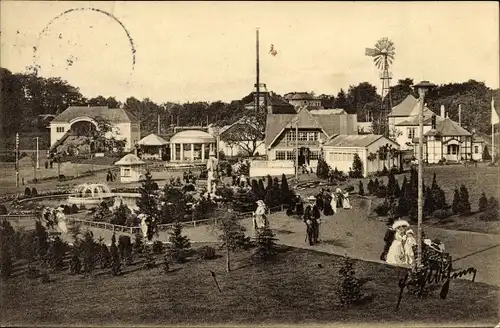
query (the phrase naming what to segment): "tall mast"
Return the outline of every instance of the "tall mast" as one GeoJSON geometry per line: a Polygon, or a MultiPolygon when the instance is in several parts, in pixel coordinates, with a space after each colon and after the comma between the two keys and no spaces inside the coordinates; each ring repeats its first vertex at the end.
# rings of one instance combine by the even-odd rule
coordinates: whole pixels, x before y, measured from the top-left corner
{"type": "Polygon", "coordinates": [[[260,111],[260,72],[259,51],[259,28],[257,28],[256,33],[256,98],[255,102],[256,112],[260,111]]]}

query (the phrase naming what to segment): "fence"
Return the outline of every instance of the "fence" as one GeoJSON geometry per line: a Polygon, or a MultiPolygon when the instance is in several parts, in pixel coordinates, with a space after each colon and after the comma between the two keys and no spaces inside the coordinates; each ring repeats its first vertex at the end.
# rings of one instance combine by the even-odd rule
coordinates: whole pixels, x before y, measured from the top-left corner
{"type": "MultiPolygon", "coordinates": [[[[119,225],[103,222],[99,222],[67,217],[68,221],[80,224],[84,226],[98,228],[118,232],[129,233],[133,235],[141,232],[141,227],[132,227],[119,225]]],[[[203,225],[214,225],[218,223],[218,218],[210,218],[212,219],[197,220],[185,222],[180,222],[181,226],[186,227],[195,227],[203,225]]],[[[22,218],[27,219],[36,219],[35,215],[1,215],[0,219],[4,218],[8,220],[12,220],[18,223],[22,218]]],[[[268,214],[284,211],[287,205],[283,204],[272,208],[268,208],[268,214]]],[[[170,223],[168,224],[161,224],[157,226],[159,231],[165,231],[171,228],[176,224],[170,223]]],[[[253,211],[249,212],[236,213],[241,220],[253,216],[253,211]]]]}

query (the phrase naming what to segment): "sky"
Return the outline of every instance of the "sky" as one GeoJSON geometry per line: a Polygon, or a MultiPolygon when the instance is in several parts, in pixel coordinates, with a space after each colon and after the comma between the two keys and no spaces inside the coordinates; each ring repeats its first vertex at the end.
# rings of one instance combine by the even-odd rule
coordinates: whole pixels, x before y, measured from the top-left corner
{"type": "Polygon", "coordinates": [[[122,101],[131,96],[141,99],[147,97],[156,102],[225,101],[240,99],[251,92],[256,78],[256,27],[260,34],[260,59],[261,83],[266,83],[268,89],[282,95],[288,92],[303,91],[336,95],[339,90],[366,81],[380,88],[379,72],[371,58],[365,56],[365,48],[374,46],[378,39],[387,37],[395,43],[396,59],[390,70],[394,76],[392,83],[409,76],[416,81],[428,80],[437,84],[466,81],[472,79],[484,82],[491,88],[499,88],[499,5],[495,2],[204,2],[162,2],[26,1],[7,1],[0,1],[0,66],[15,72],[24,72],[29,65],[40,65],[39,74],[45,77],[60,77],[78,88],[85,97],[113,96],[122,101]],[[278,53],[275,57],[268,53],[272,43],[278,53]],[[71,11],[56,18],[65,11],[78,8],[86,9],[71,11]],[[135,65],[133,59],[131,40],[135,49],[135,65]]]}

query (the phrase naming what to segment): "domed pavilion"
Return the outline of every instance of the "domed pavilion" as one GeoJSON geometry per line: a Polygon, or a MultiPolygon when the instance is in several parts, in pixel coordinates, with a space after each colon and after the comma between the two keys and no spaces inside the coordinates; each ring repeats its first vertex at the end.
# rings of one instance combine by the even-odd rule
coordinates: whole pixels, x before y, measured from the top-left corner
{"type": "Polygon", "coordinates": [[[170,158],[172,162],[189,162],[204,161],[208,159],[210,151],[216,151],[216,138],[212,135],[206,132],[198,130],[185,130],[177,133],[170,138],[170,158]]]}

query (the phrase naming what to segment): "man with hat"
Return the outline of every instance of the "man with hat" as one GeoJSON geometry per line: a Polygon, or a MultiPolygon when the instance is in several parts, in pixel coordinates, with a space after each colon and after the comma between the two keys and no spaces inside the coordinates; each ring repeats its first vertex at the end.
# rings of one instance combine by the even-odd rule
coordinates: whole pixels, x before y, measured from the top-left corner
{"type": "Polygon", "coordinates": [[[319,242],[318,240],[319,236],[320,212],[318,208],[315,203],[316,199],[313,195],[308,198],[309,203],[306,208],[304,214],[304,221],[306,224],[307,234],[307,238],[311,246],[319,242]]]}

